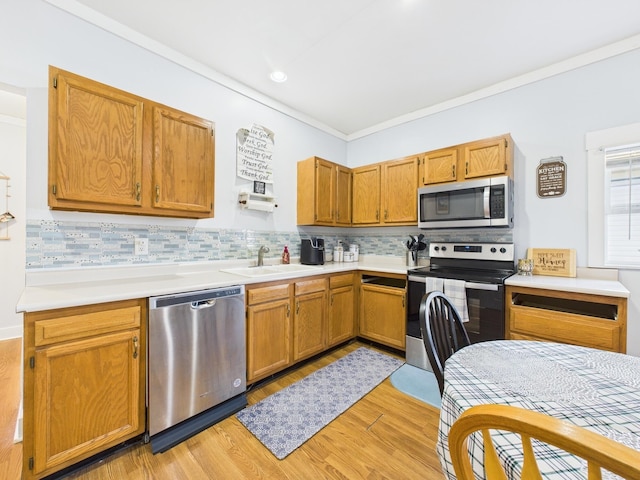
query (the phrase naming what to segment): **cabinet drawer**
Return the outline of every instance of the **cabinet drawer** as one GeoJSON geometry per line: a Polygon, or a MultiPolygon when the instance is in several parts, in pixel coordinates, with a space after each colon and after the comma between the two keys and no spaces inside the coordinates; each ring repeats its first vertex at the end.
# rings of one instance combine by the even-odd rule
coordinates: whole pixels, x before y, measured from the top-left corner
{"type": "Polygon", "coordinates": [[[354,273],[349,273],[347,274],[337,275],[330,277],[330,288],[334,288],[352,285],[354,282],[354,273]]]}
{"type": "Polygon", "coordinates": [[[530,335],[534,337],[548,339],[560,342],[586,346],[614,351],[619,351],[620,345],[620,329],[618,323],[612,320],[599,320],[574,314],[558,312],[551,312],[540,309],[512,306],[510,310],[510,331],[516,334],[530,335]]]}
{"type": "Polygon", "coordinates": [[[290,292],[290,283],[284,283],[279,285],[273,285],[246,290],[247,304],[252,305],[274,300],[289,298],[290,292]]]}
{"type": "Polygon", "coordinates": [[[122,308],[108,309],[101,311],[90,311],[86,312],[71,309],[63,311],[59,317],[35,321],[35,347],[71,340],[100,335],[112,332],[140,327],[141,310],[140,305],[122,308]]]}
{"type": "Polygon", "coordinates": [[[316,279],[299,281],[295,283],[295,295],[298,295],[310,293],[324,291],[326,288],[326,278],[319,278],[321,279],[316,279]]]}

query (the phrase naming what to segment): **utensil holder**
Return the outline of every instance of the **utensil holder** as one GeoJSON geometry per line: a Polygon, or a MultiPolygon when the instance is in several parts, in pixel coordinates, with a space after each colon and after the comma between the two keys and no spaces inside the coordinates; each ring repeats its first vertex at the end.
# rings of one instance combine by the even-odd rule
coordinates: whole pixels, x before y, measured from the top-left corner
{"type": "Polygon", "coordinates": [[[417,251],[408,250],[406,253],[406,266],[409,267],[413,267],[417,266],[417,251]]]}

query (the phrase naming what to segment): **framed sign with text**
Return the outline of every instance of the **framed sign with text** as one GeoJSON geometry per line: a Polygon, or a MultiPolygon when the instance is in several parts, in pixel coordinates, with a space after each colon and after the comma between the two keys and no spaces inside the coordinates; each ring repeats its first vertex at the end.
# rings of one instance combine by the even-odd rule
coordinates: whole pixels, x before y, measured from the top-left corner
{"type": "Polygon", "coordinates": [[[237,153],[236,157],[237,165],[236,173],[238,177],[259,182],[273,184],[273,159],[274,133],[264,127],[254,124],[250,129],[242,128],[238,130],[236,135],[237,143],[237,153]]]}
{"type": "Polygon", "coordinates": [[[548,198],[565,195],[566,190],[566,178],[567,168],[562,156],[552,157],[540,160],[540,164],[537,168],[537,195],[541,198],[548,198]]]}

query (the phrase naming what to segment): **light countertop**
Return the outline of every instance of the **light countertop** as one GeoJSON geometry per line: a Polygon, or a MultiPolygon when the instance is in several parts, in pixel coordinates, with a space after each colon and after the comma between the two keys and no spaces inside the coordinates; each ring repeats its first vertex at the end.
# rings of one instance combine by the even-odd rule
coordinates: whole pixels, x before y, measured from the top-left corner
{"type": "MultiPolygon", "coordinates": [[[[404,264],[404,257],[365,256],[361,255],[359,262],[330,262],[311,270],[250,277],[224,272],[220,269],[249,266],[250,262],[213,262],[113,267],[95,267],[68,269],[56,269],[27,272],[25,288],[16,306],[16,312],[30,312],[163,295],[237,285],[244,285],[324,274],[354,271],[365,271],[405,275],[408,269],[404,264]]],[[[270,263],[265,259],[265,266],[270,263]]]]}
{"type": "Polygon", "coordinates": [[[553,276],[535,275],[530,276],[514,275],[505,280],[505,285],[523,287],[565,291],[569,292],[629,298],[631,292],[618,281],[607,278],[579,277],[574,278],[553,276]]]}

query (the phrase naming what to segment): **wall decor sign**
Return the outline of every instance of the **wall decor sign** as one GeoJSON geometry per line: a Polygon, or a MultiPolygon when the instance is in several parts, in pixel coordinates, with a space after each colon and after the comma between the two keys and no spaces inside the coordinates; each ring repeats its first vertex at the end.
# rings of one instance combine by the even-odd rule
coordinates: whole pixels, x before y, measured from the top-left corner
{"type": "Polygon", "coordinates": [[[576,277],[576,249],[555,249],[527,248],[527,258],[533,260],[533,275],[543,275],[569,277],[576,277]]]}
{"type": "Polygon", "coordinates": [[[250,129],[242,128],[238,130],[236,135],[237,145],[237,176],[249,180],[272,184],[273,182],[273,170],[272,165],[273,159],[274,133],[262,126],[254,124],[250,129]]]}
{"type": "Polygon", "coordinates": [[[541,198],[548,198],[565,195],[566,190],[566,176],[567,168],[562,156],[558,156],[540,160],[540,164],[537,168],[537,195],[541,198]]]}

